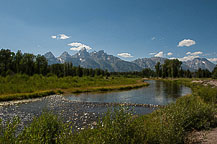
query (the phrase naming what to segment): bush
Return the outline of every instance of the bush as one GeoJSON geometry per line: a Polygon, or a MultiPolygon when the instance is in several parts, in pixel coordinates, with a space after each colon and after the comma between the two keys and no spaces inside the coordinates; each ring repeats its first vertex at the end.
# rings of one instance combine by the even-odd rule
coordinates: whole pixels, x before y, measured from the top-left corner
{"type": "Polygon", "coordinates": [[[1,119],[0,120],[0,143],[3,144],[12,144],[16,142],[17,141],[16,134],[17,129],[20,122],[20,121],[18,117],[14,117],[12,121],[7,121],[5,125],[3,126],[1,119]]]}
{"type": "Polygon", "coordinates": [[[194,129],[198,130],[210,128],[216,124],[215,113],[216,115],[215,109],[211,106],[203,102],[199,97],[191,96],[180,97],[174,104],[171,104],[150,114],[147,120],[145,120],[145,125],[147,140],[148,143],[183,143],[185,138],[186,134],[194,129]]]}
{"type": "Polygon", "coordinates": [[[60,143],[64,144],[67,138],[71,133],[72,132],[69,128],[69,124],[64,124],[57,116],[52,114],[52,113],[45,112],[38,118],[35,117],[33,121],[29,126],[24,128],[23,132],[17,137],[17,139],[19,142],[20,143],[41,143],[45,144],[60,143]]]}
{"type": "Polygon", "coordinates": [[[207,87],[203,86],[199,86],[201,87],[198,87],[195,91],[196,94],[202,98],[205,102],[210,103],[216,104],[217,102],[217,90],[216,88],[212,88],[208,86],[207,87]]]}
{"type": "Polygon", "coordinates": [[[143,119],[136,118],[136,117],[132,115],[132,113],[124,108],[119,108],[121,109],[116,109],[115,112],[107,112],[105,117],[102,118],[102,121],[99,121],[96,127],[97,128],[92,129],[90,128],[74,133],[70,140],[69,139],[68,143],[80,143],[84,144],[89,143],[94,143],[98,144],[105,143],[124,144],[131,143],[143,143],[144,141],[144,130],[143,119]]]}
{"type": "Polygon", "coordinates": [[[142,116],[132,115],[131,111],[125,107],[117,109],[112,112],[108,111],[104,117],[99,120],[95,128],[90,127],[86,129],[72,132],[73,131],[72,127],[69,127],[70,124],[64,124],[57,116],[47,112],[45,112],[38,118],[34,118],[33,122],[28,126],[24,128],[24,130],[15,137],[15,133],[17,125],[16,121],[9,124],[5,127],[1,128],[0,139],[0,143],[62,143],[66,144],[69,143],[82,143],[80,144],[93,143],[99,144],[104,143],[124,144],[135,143],[161,143],[165,144],[176,143],[184,143],[185,138],[186,134],[194,129],[199,130],[204,129],[208,129],[216,124],[215,114],[216,114],[215,110],[212,106],[205,103],[198,97],[190,96],[186,96],[177,100],[177,102],[155,111],[151,114],[142,116]]]}

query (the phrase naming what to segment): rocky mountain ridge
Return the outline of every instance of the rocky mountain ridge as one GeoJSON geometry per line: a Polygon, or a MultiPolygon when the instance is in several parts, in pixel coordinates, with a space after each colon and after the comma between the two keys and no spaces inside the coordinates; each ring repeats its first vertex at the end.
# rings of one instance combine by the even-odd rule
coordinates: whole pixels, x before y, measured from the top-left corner
{"type": "MultiPolygon", "coordinates": [[[[167,59],[165,58],[158,57],[146,58],[140,58],[130,62],[129,61],[125,61],[115,56],[107,54],[102,50],[98,51],[98,52],[94,51],[89,53],[86,49],[82,49],[77,53],[73,55],[71,55],[67,52],[63,52],[59,57],[55,57],[51,52],[49,52],[44,55],[48,61],[48,64],[62,63],[67,62],[71,62],[75,66],[79,66],[87,68],[98,68],[112,72],[121,72],[136,71],[140,71],[145,68],[149,68],[153,70],[155,69],[155,66],[157,62],[163,63],[167,59]]],[[[185,70],[189,69],[190,71],[194,71],[200,68],[203,69],[207,69],[210,71],[212,71],[216,65],[209,61],[205,58],[196,58],[190,61],[184,61],[182,64],[182,68],[185,70]]]]}

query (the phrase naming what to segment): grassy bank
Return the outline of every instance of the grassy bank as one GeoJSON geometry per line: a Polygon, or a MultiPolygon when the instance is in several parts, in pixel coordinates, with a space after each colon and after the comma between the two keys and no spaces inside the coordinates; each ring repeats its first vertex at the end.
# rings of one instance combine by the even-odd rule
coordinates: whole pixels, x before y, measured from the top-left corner
{"type": "Polygon", "coordinates": [[[0,101],[6,101],[17,100],[28,99],[33,98],[37,98],[46,96],[55,94],[59,94],[63,93],[59,90],[54,91],[52,90],[45,90],[47,91],[43,91],[28,93],[24,93],[10,94],[0,95],[0,101]]]}
{"type": "Polygon", "coordinates": [[[115,90],[125,90],[147,86],[148,84],[143,82],[138,78],[113,77],[105,78],[107,77],[67,77],[59,78],[55,76],[46,77],[41,75],[36,75],[32,76],[22,75],[16,74],[18,75],[4,77],[0,77],[0,101],[17,100],[31,98],[41,97],[53,94],[66,93],[70,93],[93,92],[103,92],[115,90]]]}
{"type": "Polygon", "coordinates": [[[66,92],[68,91],[72,93],[76,93],[89,92],[103,92],[116,91],[127,90],[139,88],[146,86],[148,86],[148,83],[140,82],[138,82],[134,84],[121,85],[113,86],[96,87],[91,87],[81,88],[77,88],[67,89],[66,92]]]}
{"type": "Polygon", "coordinates": [[[217,87],[214,87],[209,85],[205,86],[201,84],[196,82],[192,82],[192,81],[196,81],[203,80],[208,81],[212,79],[200,79],[196,78],[190,79],[184,78],[180,78],[178,79],[163,79],[163,81],[170,82],[172,82],[188,86],[189,87],[192,89],[192,95],[195,96],[199,96],[204,102],[215,105],[217,104],[217,87]]]}

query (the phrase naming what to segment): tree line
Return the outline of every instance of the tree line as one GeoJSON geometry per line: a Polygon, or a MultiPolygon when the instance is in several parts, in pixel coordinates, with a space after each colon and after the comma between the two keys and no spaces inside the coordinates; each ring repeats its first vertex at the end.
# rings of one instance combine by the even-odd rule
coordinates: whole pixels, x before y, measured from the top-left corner
{"type": "Polygon", "coordinates": [[[80,76],[78,77],[87,76],[92,76],[90,77],[99,76],[107,76],[107,77],[111,75],[115,76],[136,77],[156,77],[165,78],[169,77],[176,78],[180,77],[189,78],[217,78],[217,68],[216,66],[212,72],[208,70],[199,68],[196,72],[192,72],[189,70],[183,70],[181,66],[182,62],[177,59],[168,60],[170,59],[165,60],[162,65],[159,61],[155,66],[155,71],[150,69],[151,68],[146,68],[141,71],[125,72],[109,72],[106,70],[86,68],[79,67],[81,66],[76,67],[71,63],[56,64],[48,65],[47,59],[41,55],[36,55],[27,53],[23,53],[19,50],[15,53],[7,49],[0,49],[0,75],[3,76],[12,75],[17,73],[30,75],[31,76],[35,74],[41,74],[45,76],[53,75],[57,75],[58,77],[71,76],[80,76]]]}
{"type": "Polygon", "coordinates": [[[182,62],[177,59],[171,59],[173,60],[166,59],[163,64],[159,64],[161,63],[159,62],[155,65],[156,73],[156,77],[167,78],[165,77],[179,78],[177,77],[186,78],[209,78],[214,77],[212,78],[217,78],[217,66],[211,73],[210,71],[206,69],[202,69],[200,68],[196,71],[192,72],[189,70],[183,70],[181,66],[182,64],[182,62]]]}
{"type": "Polygon", "coordinates": [[[109,76],[109,72],[107,70],[95,69],[82,68],[81,66],[75,67],[72,63],[56,64],[48,65],[47,59],[44,56],[40,55],[36,55],[27,53],[23,53],[19,50],[15,53],[11,51],[8,49],[1,49],[0,52],[0,75],[3,76],[11,75],[19,73],[20,74],[26,74],[30,76],[34,75],[35,74],[41,74],[45,76],[53,75],[57,75],[58,77],[71,76],[80,76],[78,77],[87,76],[93,76],[91,77],[103,75],[104,76],[109,76]]]}
{"type": "Polygon", "coordinates": [[[141,77],[149,77],[168,78],[212,78],[210,77],[217,79],[217,65],[212,72],[206,69],[202,69],[200,68],[196,71],[192,72],[189,70],[183,70],[181,66],[182,64],[182,62],[177,59],[173,59],[171,60],[167,59],[167,61],[166,59],[162,65],[159,61],[155,66],[155,71],[150,69],[151,68],[146,68],[141,71],[127,72],[111,72],[111,75],[122,75],[128,77],[138,76],[141,77]]]}

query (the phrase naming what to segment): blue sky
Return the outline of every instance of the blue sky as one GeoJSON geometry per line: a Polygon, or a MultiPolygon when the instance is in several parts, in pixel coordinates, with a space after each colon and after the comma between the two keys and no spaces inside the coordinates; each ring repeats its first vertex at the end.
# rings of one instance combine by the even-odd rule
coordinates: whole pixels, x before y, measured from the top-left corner
{"type": "Polygon", "coordinates": [[[217,61],[217,0],[0,0],[0,48],[8,48],[13,51],[22,50],[22,51],[37,54],[43,54],[49,51],[53,52],[57,56],[66,51],[74,55],[80,47],[93,48],[89,51],[97,50],[103,50],[109,54],[121,57],[126,60],[130,61],[138,58],[160,56],[171,58],[180,58],[180,60],[186,60],[198,57],[204,57],[208,58],[214,62],[217,61]]]}

